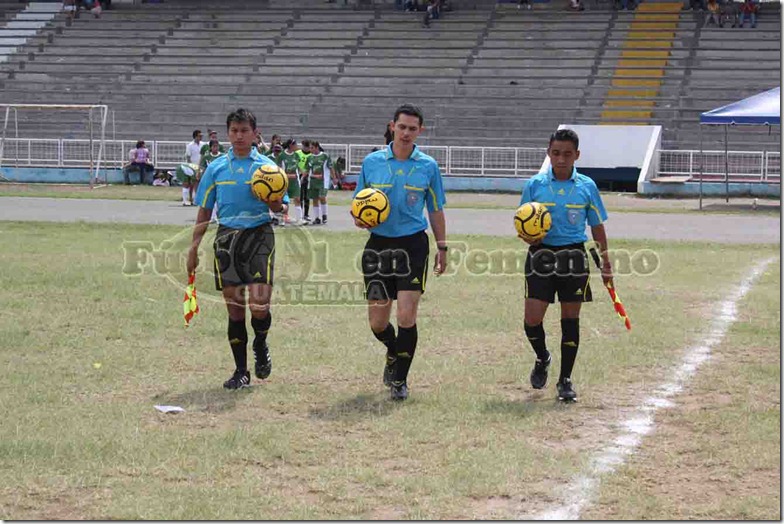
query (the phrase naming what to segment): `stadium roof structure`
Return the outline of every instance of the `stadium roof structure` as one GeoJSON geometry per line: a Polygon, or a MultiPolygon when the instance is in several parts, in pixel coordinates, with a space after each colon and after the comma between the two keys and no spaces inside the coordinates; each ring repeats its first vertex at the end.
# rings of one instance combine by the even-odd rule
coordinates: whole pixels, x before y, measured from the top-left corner
{"type": "Polygon", "coordinates": [[[730,104],[702,113],[700,117],[700,123],[708,125],[780,125],[780,86],[770,90],[730,104]]]}

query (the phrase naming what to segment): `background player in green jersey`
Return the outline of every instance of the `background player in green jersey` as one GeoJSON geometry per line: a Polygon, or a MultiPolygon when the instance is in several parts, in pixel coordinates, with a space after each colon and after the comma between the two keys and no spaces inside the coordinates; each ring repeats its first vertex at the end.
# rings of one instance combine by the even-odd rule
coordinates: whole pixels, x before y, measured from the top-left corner
{"type": "MultiPolygon", "coordinates": [[[[288,177],[288,188],[287,192],[290,199],[293,199],[295,209],[296,225],[301,225],[303,216],[302,212],[301,193],[301,189],[299,179],[300,174],[299,165],[299,155],[297,154],[298,146],[296,142],[293,138],[289,138],[283,145],[284,149],[276,158],[276,162],[286,173],[288,177]]],[[[284,215],[284,224],[289,222],[288,212],[286,211],[284,215]]]]}
{"type": "Polygon", "coordinates": [[[308,158],[306,166],[309,180],[308,198],[311,199],[315,217],[314,224],[327,224],[327,194],[330,180],[331,160],[329,156],[321,149],[320,144],[316,141],[311,141],[311,156],[308,158]]]}
{"type": "Polygon", "coordinates": [[[307,174],[307,160],[311,153],[311,143],[309,139],[303,139],[301,142],[301,148],[296,151],[300,159],[298,166],[300,172],[301,194],[301,198],[304,209],[303,221],[306,223],[310,223],[309,212],[309,200],[307,192],[309,185],[309,180],[307,174]]]}

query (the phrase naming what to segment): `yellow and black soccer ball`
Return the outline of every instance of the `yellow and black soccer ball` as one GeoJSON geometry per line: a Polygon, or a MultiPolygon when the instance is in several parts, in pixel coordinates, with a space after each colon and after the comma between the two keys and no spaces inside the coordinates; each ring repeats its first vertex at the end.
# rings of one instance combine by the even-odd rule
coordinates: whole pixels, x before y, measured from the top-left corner
{"type": "Polygon", "coordinates": [[[525,239],[531,241],[535,241],[543,239],[549,231],[552,225],[552,217],[546,206],[537,202],[528,202],[519,207],[514,216],[514,225],[517,233],[525,239]]]}
{"type": "Polygon", "coordinates": [[[352,202],[351,212],[354,217],[370,227],[374,227],[382,223],[388,218],[390,211],[390,203],[388,198],[385,193],[379,190],[371,188],[364,188],[355,197],[352,202]]]}
{"type": "Polygon", "coordinates": [[[259,200],[268,201],[281,200],[287,191],[288,185],[288,178],[285,172],[278,166],[268,164],[264,164],[253,172],[251,179],[251,188],[253,193],[259,200]]]}

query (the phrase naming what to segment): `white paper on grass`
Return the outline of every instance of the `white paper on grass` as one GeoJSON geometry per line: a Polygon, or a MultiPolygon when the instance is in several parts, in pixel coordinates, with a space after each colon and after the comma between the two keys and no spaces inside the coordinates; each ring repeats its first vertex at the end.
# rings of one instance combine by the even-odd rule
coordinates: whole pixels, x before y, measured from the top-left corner
{"type": "Polygon", "coordinates": [[[161,412],[166,413],[173,413],[184,412],[185,410],[181,407],[177,406],[159,405],[155,405],[154,408],[161,412]]]}

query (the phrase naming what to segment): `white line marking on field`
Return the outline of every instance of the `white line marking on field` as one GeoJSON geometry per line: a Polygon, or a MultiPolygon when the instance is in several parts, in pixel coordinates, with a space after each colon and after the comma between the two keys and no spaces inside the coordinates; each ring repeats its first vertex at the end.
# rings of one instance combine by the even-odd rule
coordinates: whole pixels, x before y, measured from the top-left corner
{"type": "Polygon", "coordinates": [[[698,345],[687,349],[680,364],[672,374],[672,379],[660,385],[651,397],[646,398],[641,406],[631,411],[626,418],[619,422],[620,430],[616,437],[608,444],[598,450],[589,463],[588,471],[575,479],[569,486],[569,494],[562,504],[532,517],[521,517],[521,520],[577,520],[583,508],[590,502],[599,483],[602,475],[613,472],[625,462],[626,458],[634,453],[639,446],[644,436],[654,429],[654,414],[658,409],[670,407],[674,405],[668,398],[682,391],[687,380],[693,376],[701,364],[710,358],[711,348],[721,342],[732,323],[736,320],[737,304],[748,292],[755,281],[776,258],[771,258],[755,266],[734,291],[722,302],[718,305],[718,313],[714,316],[709,330],[698,345]]]}

